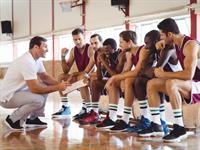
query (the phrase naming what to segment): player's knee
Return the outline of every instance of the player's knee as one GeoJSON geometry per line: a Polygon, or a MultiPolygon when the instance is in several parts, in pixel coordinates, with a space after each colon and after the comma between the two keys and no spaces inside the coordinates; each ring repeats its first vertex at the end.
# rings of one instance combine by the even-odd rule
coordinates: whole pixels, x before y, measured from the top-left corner
{"type": "Polygon", "coordinates": [[[177,79],[170,79],[166,81],[166,86],[165,84],[167,91],[175,91],[176,87],[177,89],[177,85],[176,82],[177,84],[177,79]]]}
{"type": "Polygon", "coordinates": [[[151,80],[147,82],[147,90],[146,88],[147,92],[147,93],[151,93],[157,89],[156,85],[154,81],[155,80],[151,80]]]}
{"type": "Polygon", "coordinates": [[[125,86],[132,86],[133,82],[133,79],[128,78],[124,80],[126,81],[124,82],[125,84],[125,86]]]}
{"type": "Polygon", "coordinates": [[[98,86],[98,80],[93,80],[91,83],[91,85],[92,89],[96,89],[98,86]]]}

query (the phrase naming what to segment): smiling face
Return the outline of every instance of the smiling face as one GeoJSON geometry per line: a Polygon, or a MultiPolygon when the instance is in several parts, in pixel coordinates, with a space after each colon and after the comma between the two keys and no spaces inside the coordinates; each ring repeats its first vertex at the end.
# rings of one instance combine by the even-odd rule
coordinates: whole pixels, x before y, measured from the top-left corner
{"type": "Polygon", "coordinates": [[[41,42],[41,45],[40,46],[36,45],[33,47],[38,51],[36,51],[38,58],[40,57],[45,58],[46,56],[47,51],[48,53],[48,47],[46,42],[41,42]]]}
{"type": "Polygon", "coordinates": [[[102,43],[99,39],[98,36],[94,36],[96,37],[92,37],[90,40],[90,42],[92,46],[95,51],[101,47],[102,47],[102,43]]]}

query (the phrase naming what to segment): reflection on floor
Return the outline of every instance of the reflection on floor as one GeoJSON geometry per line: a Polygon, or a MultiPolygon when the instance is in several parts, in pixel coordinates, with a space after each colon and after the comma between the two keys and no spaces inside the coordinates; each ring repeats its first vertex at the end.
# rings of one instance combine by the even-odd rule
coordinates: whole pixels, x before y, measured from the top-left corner
{"type": "MultiPolygon", "coordinates": [[[[196,150],[200,149],[200,134],[197,133],[192,135],[186,140],[179,143],[163,143],[161,138],[139,138],[136,134],[130,133],[113,133],[105,131],[96,130],[95,126],[80,126],[76,123],[72,121],[70,117],[62,120],[58,119],[51,120],[51,114],[59,110],[60,104],[58,93],[50,94],[47,103],[45,112],[47,117],[41,118],[48,123],[48,128],[28,128],[24,131],[20,132],[14,132],[7,128],[3,122],[6,116],[14,110],[3,109],[5,108],[0,107],[0,150],[63,150],[67,149],[80,150],[93,150],[91,149],[100,150],[113,150],[117,149],[132,150],[130,149],[139,150],[170,150],[174,149],[179,150],[184,150],[188,149],[192,150],[196,150]]],[[[72,113],[72,115],[76,114],[79,110],[81,106],[80,97],[79,92],[74,92],[69,95],[69,97],[72,113]]]]}

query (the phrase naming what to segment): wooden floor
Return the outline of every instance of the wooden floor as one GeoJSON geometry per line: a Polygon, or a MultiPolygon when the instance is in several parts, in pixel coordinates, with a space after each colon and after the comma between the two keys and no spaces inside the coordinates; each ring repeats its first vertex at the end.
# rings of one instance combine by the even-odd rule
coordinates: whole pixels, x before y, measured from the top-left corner
{"type": "MultiPolygon", "coordinates": [[[[46,112],[46,117],[41,119],[49,124],[46,129],[28,129],[22,132],[13,132],[7,128],[4,122],[5,117],[13,111],[0,107],[0,150],[63,150],[67,149],[80,150],[93,150],[91,149],[100,150],[113,150],[117,149],[130,150],[132,149],[137,150],[186,150],[200,150],[200,134],[195,134],[191,135],[188,139],[179,143],[163,143],[161,138],[139,138],[136,134],[120,133],[113,133],[102,131],[97,131],[94,126],[80,126],[69,118],[62,120],[51,120],[51,114],[59,109],[60,103],[58,97],[58,93],[50,94],[48,99],[45,112],[46,112]]],[[[80,96],[77,92],[73,92],[69,97],[72,113],[72,115],[76,114],[80,108],[80,96]]]]}

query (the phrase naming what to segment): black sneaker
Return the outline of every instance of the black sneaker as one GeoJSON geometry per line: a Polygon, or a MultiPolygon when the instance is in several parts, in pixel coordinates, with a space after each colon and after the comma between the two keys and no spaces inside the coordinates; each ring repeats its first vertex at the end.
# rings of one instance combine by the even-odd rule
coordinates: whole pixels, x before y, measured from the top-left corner
{"type": "Polygon", "coordinates": [[[114,131],[122,131],[126,130],[129,126],[124,120],[118,120],[114,123],[116,124],[109,130],[114,131]]]}
{"type": "Polygon", "coordinates": [[[179,142],[184,139],[188,138],[187,137],[186,129],[183,127],[176,124],[173,125],[173,130],[167,135],[163,137],[163,141],[166,142],[179,142]]]}
{"type": "Polygon", "coordinates": [[[139,136],[145,137],[148,136],[164,136],[164,133],[162,125],[159,125],[153,122],[151,122],[151,126],[150,127],[138,132],[139,136]]]}
{"type": "Polygon", "coordinates": [[[115,124],[115,122],[110,119],[108,114],[105,119],[97,124],[96,127],[99,128],[109,129],[112,128],[115,124]]]}
{"type": "Polygon", "coordinates": [[[14,122],[8,117],[10,117],[9,114],[5,120],[5,123],[10,129],[15,130],[23,130],[23,127],[20,126],[20,120],[19,120],[15,122],[14,122]]]}
{"type": "Polygon", "coordinates": [[[47,127],[47,123],[43,122],[38,118],[38,117],[34,119],[33,120],[29,119],[26,120],[26,126],[31,127],[47,127]]]}
{"type": "Polygon", "coordinates": [[[79,121],[79,120],[84,118],[90,113],[87,113],[87,109],[83,107],[82,108],[82,109],[79,113],[74,116],[73,117],[74,122],[75,121],[79,121]]]}

